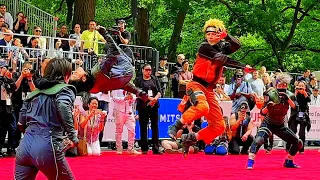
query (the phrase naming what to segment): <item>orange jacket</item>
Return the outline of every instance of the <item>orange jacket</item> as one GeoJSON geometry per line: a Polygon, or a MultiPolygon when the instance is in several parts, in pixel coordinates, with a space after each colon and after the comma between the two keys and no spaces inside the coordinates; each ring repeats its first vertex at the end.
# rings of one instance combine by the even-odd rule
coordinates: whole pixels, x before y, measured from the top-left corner
{"type": "Polygon", "coordinates": [[[211,84],[213,83],[213,84],[217,82],[222,74],[223,70],[223,62],[221,61],[210,61],[209,59],[202,57],[198,54],[192,71],[193,75],[197,77],[202,79],[211,84]]]}
{"type": "Polygon", "coordinates": [[[224,39],[227,41],[221,41],[215,45],[210,45],[207,41],[203,42],[200,46],[192,72],[194,76],[203,80],[210,84],[216,84],[223,72],[223,66],[233,67],[238,68],[243,68],[245,65],[226,56],[236,51],[240,48],[240,44],[238,40],[233,37],[229,35],[224,39]]]}

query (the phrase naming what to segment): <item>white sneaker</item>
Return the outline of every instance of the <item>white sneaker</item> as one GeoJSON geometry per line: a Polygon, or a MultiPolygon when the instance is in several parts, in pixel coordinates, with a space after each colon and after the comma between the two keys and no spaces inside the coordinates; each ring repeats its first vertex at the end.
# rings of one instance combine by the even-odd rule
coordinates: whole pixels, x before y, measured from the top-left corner
{"type": "Polygon", "coordinates": [[[130,149],[132,150],[128,150],[129,154],[136,155],[141,155],[142,153],[135,150],[136,149],[130,149]]]}
{"type": "Polygon", "coordinates": [[[116,154],[121,155],[122,153],[122,149],[117,149],[117,150],[116,154]]]}

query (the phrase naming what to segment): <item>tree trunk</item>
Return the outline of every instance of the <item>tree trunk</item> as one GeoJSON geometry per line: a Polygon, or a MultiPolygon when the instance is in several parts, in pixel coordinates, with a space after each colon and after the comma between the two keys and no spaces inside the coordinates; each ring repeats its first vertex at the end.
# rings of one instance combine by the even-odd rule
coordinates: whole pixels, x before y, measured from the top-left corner
{"type": "Polygon", "coordinates": [[[88,27],[88,23],[89,21],[94,19],[95,15],[96,4],[96,0],[75,0],[74,9],[74,13],[73,24],[80,24],[82,31],[87,29],[88,27]]]}
{"type": "MultiPolygon", "coordinates": [[[[72,19],[73,13],[73,7],[75,0],[66,0],[67,7],[67,11],[66,24],[69,25],[70,25],[72,19]]],[[[72,26],[73,28],[74,24],[72,24],[72,26]]],[[[70,27],[69,27],[70,29],[72,28],[70,27]]]]}
{"type": "Polygon", "coordinates": [[[176,58],[176,53],[177,47],[181,38],[180,37],[185,18],[190,6],[189,5],[189,1],[183,1],[180,3],[185,3],[181,5],[178,11],[178,12],[172,35],[170,40],[168,52],[168,57],[170,62],[175,62],[176,58]]]}
{"type": "Polygon", "coordinates": [[[149,10],[145,8],[138,8],[138,13],[137,20],[135,26],[136,26],[137,38],[137,45],[146,46],[148,45],[150,37],[149,28],[149,10]]]}

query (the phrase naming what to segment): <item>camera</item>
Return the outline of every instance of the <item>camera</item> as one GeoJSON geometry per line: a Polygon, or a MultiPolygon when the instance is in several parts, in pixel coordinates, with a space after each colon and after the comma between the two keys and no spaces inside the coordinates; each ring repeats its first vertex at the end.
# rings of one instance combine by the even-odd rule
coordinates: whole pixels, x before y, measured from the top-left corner
{"type": "Polygon", "coordinates": [[[26,16],[23,16],[21,20],[20,19],[20,23],[26,23],[25,19],[26,21],[26,16]]]}
{"type": "Polygon", "coordinates": [[[287,89],[277,89],[279,93],[280,92],[287,93],[287,89]]]}
{"type": "Polygon", "coordinates": [[[108,28],[107,30],[109,34],[114,35],[118,35],[119,33],[119,31],[120,27],[118,26],[112,26],[112,28],[108,28]]]}

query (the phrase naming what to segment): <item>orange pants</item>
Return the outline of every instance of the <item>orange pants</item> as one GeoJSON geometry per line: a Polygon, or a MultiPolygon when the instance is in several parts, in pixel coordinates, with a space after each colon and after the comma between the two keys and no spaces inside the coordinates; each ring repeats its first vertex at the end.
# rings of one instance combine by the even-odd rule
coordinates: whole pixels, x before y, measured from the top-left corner
{"type": "Polygon", "coordinates": [[[223,118],[222,112],[218,102],[215,97],[215,92],[214,94],[213,88],[207,88],[197,82],[193,81],[187,84],[187,92],[190,88],[194,92],[203,92],[203,94],[197,94],[196,98],[198,102],[195,106],[192,106],[185,111],[182,115],[183,122],[186,124],[191,124],[194,120],[199,119],[203,116],[207,119],[208,125],[206,128],[202,129],[198,132],[198,140],[203,140],[206,144],[210,144],[215,138],[223,133],[225,129],[225,122],[223,118]]]}

